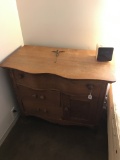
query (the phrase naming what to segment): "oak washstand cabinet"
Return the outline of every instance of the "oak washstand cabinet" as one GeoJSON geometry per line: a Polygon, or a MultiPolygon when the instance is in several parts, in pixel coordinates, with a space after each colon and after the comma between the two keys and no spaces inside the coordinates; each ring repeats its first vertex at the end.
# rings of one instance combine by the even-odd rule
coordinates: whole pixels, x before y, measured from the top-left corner
{"type": "Polygon", "coordinates": [[[31,115],[36,116],[54,123],[69,125],[75,125],[94,126],[98,125],[100,120],[103,108],[103,105],[106,93],[107,85],[115,81],[114,72],[114,65],[112,61],[106,62],[100,62],[96,61],[95,55],[95,51],[87,50],[80,50],[72,49],[58,48],[35,46],[25,45],[12,54],[1,63],[0,67],[7,69],[9,73],[12,80],[15,91],[22,113],[26,115],[31,115]]]}

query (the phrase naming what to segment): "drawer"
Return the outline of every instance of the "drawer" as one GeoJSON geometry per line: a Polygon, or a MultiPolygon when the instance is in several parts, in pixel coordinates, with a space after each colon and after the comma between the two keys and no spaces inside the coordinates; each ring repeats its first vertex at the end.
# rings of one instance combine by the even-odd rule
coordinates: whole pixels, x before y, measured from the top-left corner
{"type": "Polygon", "coordinates": [[[36,114],[45,116],[46,115],[48,117],[56,117],[61,115],[62,109],[60,106],[60,93],[58,91],[50,90],[45,90],[39,91],[27,88],[22,86],[18,86],[17,88],[18,90],[18,94],[21,98],[22,103],[23,107],[23,111],[29,114],[36,114]]]}
{"type": "Polygon", "coordinates": [[[47,90],[51,89],[57,90],[64,93],[75,94],[86,94],[88,95],[91,91],[94,96],[99,96],[100,93],[102,89],[106,86],[106,82],[102,81],[92,80],[81,80],[67,79],[56,75],[50,74],[31,74],[20,71],[14,70],[13,72],[15,80],[17,84],[25,86],[29,88],[41,90],[39,89],[47,89],[47,90]]]}
{"type": "Polygon", "coordinates": [[[37,83],[38,79],[37,81],[38,77],[38,76],[34,74],[30,74],[22,71],[15,70],[11,71],[13,72],[13,74],[16,84],[20,84],[27,87],[32,87],[30,88],[34,87],[32,88],[37,88],[37,83]]]}

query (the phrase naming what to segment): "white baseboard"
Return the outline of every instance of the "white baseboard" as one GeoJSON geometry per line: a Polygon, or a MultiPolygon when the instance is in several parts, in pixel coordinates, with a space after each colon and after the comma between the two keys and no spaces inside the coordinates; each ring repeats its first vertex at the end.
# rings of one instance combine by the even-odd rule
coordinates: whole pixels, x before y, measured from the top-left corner
{"type": "Polygon", "coordinates": [[[0,140],[0,147],[10,132],[13,127],[16,123],[20,115],[19,113],[18,113],[15,118],[12,122],[7,130],[0,140]]]}

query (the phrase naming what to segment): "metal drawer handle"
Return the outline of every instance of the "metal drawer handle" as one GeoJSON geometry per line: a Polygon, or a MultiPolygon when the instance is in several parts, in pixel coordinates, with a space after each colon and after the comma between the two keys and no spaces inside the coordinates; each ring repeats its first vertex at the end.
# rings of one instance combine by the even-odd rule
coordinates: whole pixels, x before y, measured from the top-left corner
{"type": "Polygon", "coordinates": [[[45,113],[47,113],[47,109],[45,107],[44,112],[45,113]]]}
{"type": "Polygon", "coordinates": [[[38,111],[41,112],[47,113],[48,112],[46,108],[44,109],[38,108],[38,111]]]}
{"type": "Polygon", "coordinates": [[[45,96],[41,95],[38,97],[42,100],[46,99],[45,98],[45,96]]]}
{"type": "Polygon", "coordinates": [[[21,73],[20,75],[19,73],[19,78],[22,79],[26,76],[25,75],[21,73]]]}
{"type": "Polygon", "coordinates": [[[32,97],[37,98],[38,97],[37,94],[33,94],[32,97]]]}
{"type": "Polygon", "coordinates": [[[67,113],[69,109],[68,108],[68,107],[65,107],[64,109],[67,113]]]}
{"type": "Polygon", "coordinates": [[[89,91],[88,98],[90,100],[92,100],[93,96],[92,97],[92,93],[94,86],[93,84],[87,84],[87,87],[89,91]]]}
{"type": "Polygon", "coordinates": [[[87,88],[90,90],[93,90],[94,86],[93,84],[87,84],[87,88]]]}

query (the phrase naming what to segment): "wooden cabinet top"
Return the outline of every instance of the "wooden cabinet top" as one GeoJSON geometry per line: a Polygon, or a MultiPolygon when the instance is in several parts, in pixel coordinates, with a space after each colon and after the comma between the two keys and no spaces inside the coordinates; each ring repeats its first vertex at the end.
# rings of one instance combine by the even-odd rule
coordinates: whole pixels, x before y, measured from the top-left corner
{"type": "Polygon", "coordinates": [[[29,73],[37,74],[42,73],[48,73],[57,75],[61,76],[65,78],[74,79],[86,79],[101,80],[105,81],[110,82],[110,83],[115,82],[115,69],[113,59],[112,61],[104,62],[98,62],[96,59],[96,51],[92,50],[79,50],[75,49],[57,48],[47,47],[35,46],[25,45],[12,54],[3,61],[0,65],[1,67],[6,68],[10,68],[20,70],[29,73]]]}

